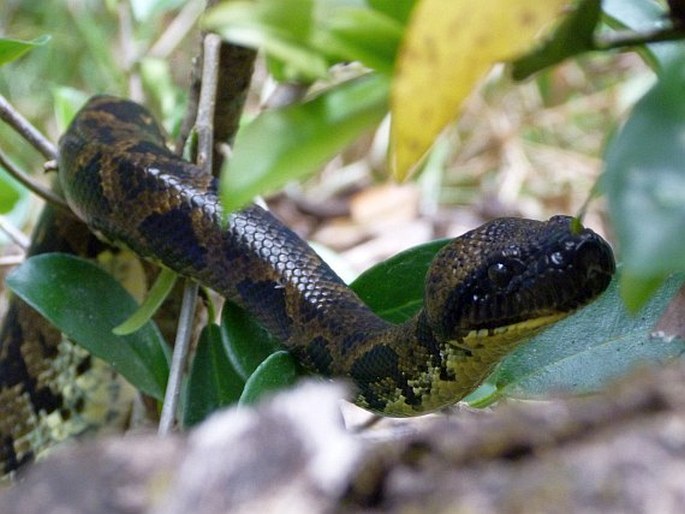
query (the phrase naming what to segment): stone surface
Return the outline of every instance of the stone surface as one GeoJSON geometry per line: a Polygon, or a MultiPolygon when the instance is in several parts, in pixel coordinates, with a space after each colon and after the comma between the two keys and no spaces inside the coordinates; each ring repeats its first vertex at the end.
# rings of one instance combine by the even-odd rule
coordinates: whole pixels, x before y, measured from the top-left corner
{"type": "Polygon", "coordinates": [[[544,512],[611,513],[668,513],[685,512],[685,365],[676,365],[660,370],[644,370],[601,395],[579,399],[504,405],[488,413],[461,409],[452,414],[409,420],[385,420],[365,430],[344,428],[339,407],[343,389],[327,384],[307,383],[251,409],[231,409],[216,415],[188,434],[161,439],[153,435],[108,439],[63,449],[32,468],[20,482],[0,494],[0,510],[3,514],[62,513],[195,513],[200,514],[256,512],[301,513],[398,512],[540,513],[544,512]]]}

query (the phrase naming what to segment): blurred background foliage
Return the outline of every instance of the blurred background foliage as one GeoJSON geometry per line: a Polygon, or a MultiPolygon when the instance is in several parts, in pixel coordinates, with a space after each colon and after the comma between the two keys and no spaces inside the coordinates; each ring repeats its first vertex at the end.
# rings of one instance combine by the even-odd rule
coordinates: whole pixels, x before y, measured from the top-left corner
{"type": "MultiPolygon", "coordinates": [[[[459,123],[435,150],[445,157],[430,161],[420,181],[422,211],[438,213],[441,220],[436,235],[450,235],[487,217],[509,213],[538,217],[557,212],[573,212],[579,208],[598,174],[604,143],[628,109],[654,79],[654,75],[635,53],[588,55],[543,72],[533,80],[513,87],[507,74],[497,69],[471,98],[459,123]],[[443,226],[454,218],[458,227],[443,226]]],[[[169,36],[167,26],[179,16],[180,1],[119,1],[88,0],[48,3],[37,0],[6,0],[0,7],[0,36],[29,40],[48,33],[51,41],[21,59],[0,69],[0,90],[16,108],[56,141],[59,131],[54,114],[56,99],[73,91],[89,94],[104,92],[142,98],[167,121],[167,127],[174,129],[172,118],[178,119],[190,73],[190,58],[197,49],[197,27],[169,36]],[[165,47],[155,46],[163,35],[174,42],[165,47]]],[[[331,168],[362,163],[366,173],[360,173],[358,165],[348,171],[364,176],[368,184],[384,176],[384,149],[368,137],[311,182],[314,189],[332,173],[331,168]]],[[[12,131],[0,125],[0,136],[19,164],[34,171],[41,170],[35,155],[12,131]]],[[[202,9],[202,2],[189,2],[184,5],[190,19],[202,9]]],[[[257,79],[254,89],[259,93],[265,82],[257,79]]],[[[596,217],[587,222],[596,227],[596,217]]]]}
{"type": "MultiPolygon", "coordinates": [[[[455,236],[493,217],[508,215],[542,218],[558,213],[576,214],[587,202],[605,166],[606,146],[628,119],[640,98],[680,91],[680,75],[664,72],[682,50],[682,43],[669,43],[639,47],[634,51],[589,52],[546,68],[523,82],[513,82],[509,68],[498,64],[467,100],[460,118],[437,139],[417,179],[401,185],[387,184],[388,120],[362,135],[311,178],[289,184],[268,199],[272,209],[302,236],[320,245],[326,259],[349,281],[368,266],[405,248],[437,238],[455,236]],[[652,89],[659,75],[670,77],[670,86],[652,89]]],[[[0,36],[29,40],[48,34],[50,40],[16,61],[0,68],[0,93],[55,141],[76,104],[91,94],[105,92],[140,99],[156,112],[171,135],[175,132],[182,112],[192,63],[199,41],[198,19],[204,7],[203,1],[137,0],[75,0],[60,2],[6,0],[0,7],[0,36]]],[[[632,225],[649,232],[671,227],[663,236],[680,244],[671,254],[677,256],[683,246],[674,235],[682,224],[682,207],[658,212],[648,219],[647,229],[640,225],[643,211],[617,208],[612,220],[604,197],[591,202],[583,222],[616,243],[615,228],[623,230],[623,247],[641,239],[640,232],[629,232],[632,225]]],[[[583,0],[575,5],[596,6],[597,32],[609,46],[616,29],[631,28],[648,32],[663,26],[668,18],[667,3],[650,0],[604,1],[583,0]]],[[[245,118],[253,119],[275,87],[267,71],[281,78],[302,80],[287,58],[299,58],[309,43],[297,30],[312,20],[297,20],[295,11],[286,14],[297,22],[283,27],[278,37],[290,37],[304,46],[296,52],[260,57],[245,118]]],[[[20,166],[47,180],[41,173],[42,159],[10,130],[0,125],[0,144],[20,166]]],[[[33,201],[9,180],[0,199],[0,211],[24,213],[16,223],[20,226],[30,225],[32,217],[14,206],[33,201]]],[[[404,24],[411,0],[390,5],[382,0],[351,2],[392,14],[397,23],[404,24]]],[[[577,349],[578,362],[567,370],[570,377],[589,376],[588,362],[600,365],[599,350],[577,349]]],[[[647,127],[660,119],[647,117],[639,136],[617,141],[638,151],[656,148],[647,127]]],[[[322,85],[337,84],[364,71],[354,64],[336,64],[322,85]]],[[[603,186],[620,199],[635,191],[620,173],[603,186]]],[[[633,336],[629,359],[639,360],[644,353],[647,327],[633,336]]],[[[652,269],[637,279],[637,305],[647,300],[644,283],[656,278],[652,269]]],[[[571,321],[571,333],[597,326],[599,313],[582,322],[571,321]]],[[[499,383],[510,390],[517,390],[518,379],[510,367],[499,383]]],[[[681,173],[668,175],[675,198],[682,189],[681,173]]],[[[669,141],[683,120],[676,116],[661,137],[669,141]]],[[[661,154],[665,161],[676,159],[682,145],[673,145],[661,154]]],[[[683,270],[682,264],[659,269],[654,286],[671,271],[683,270]]],[[[650,359],[669,358],[681,348],[669,347],[650,359]]],[[[273,37],[272,18],[256,26],[273,37]]],[[[622,308],[613,289],[609,308],[615,313],[622,308]]],[[[313,55],[329,65],[330,53],[319,49],[313,55]]],[[[616,323],[628,326],[623,310],[616,323]]],[[[552,369],[549,364],[535,363],[538,370],[552,369]]],[[[216,25],[230,38],[229,30],[219,21],[216,25]]],[[[259,4],[280,6],[279,2],[265,0],[259,4]]],[[[548,377],[544,385],[554,389],[553,380],[548,377]]],[[[551,332],[550,339],[570,336],[551,332]]],[[[314,4],[301,0],[297,5],[314,4]]]]}

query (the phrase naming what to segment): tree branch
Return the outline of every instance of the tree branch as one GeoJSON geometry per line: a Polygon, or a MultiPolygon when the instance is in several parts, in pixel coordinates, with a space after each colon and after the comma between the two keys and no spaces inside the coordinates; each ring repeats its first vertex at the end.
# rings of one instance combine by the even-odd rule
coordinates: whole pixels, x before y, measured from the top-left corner
{"type": "Polygon", "coordinates": [[[213,159],[213,174],[218,175],[222,167],[225,154],[220,149],[221,145],[232,145],[239,126],[241,116],[246,100],[257,54],[254,50],[223,42],[220,50],[219,73],[219,82],[217,92],[217,104],[214,116],[214,131],[215,139],[213,159]]]}
{"type": "Polygon", "coordinates": [[[601,51],[631,47],[656,43],[680,40],[685,38],[685,27],[671,27],[666,29],[660,29],[652,31],[640,33],[631,31],[622,31],[598,38],[595,44],[595,49],[601,51]]]}
{"type": "MultiPolygon", "coordinates": [[[[180,394],[183,375],[186,365],[192,336],[198,290],[198,283],[187,279],[184,290],[181,311],[179,315],[178,326],[167,387],[161,413],[158,431],[159,435],[168,435],[173,428],[180,394]]],[[[202,84],[195,125],[198,133],[198,142],[197,163],[206,172],[211,172],[213,139],[212,121],[214,116],[218,78],[220,38],[213,34],[207,34],[204,39],[203,44],[202,84]]]]}
{"type": "Polygon", "coordinates": [[[56,159],[57,153],[56,147],[37,129],[11,106],[4,96],[0,95],[0,118],[12,127],[44,156],[48,160],[52,160],[56,159]]]}
{"type": "Polygon", "coordinates": [[[4,152],[0,149],[0,164],[7,172],[28,189],[52,204],[60,208],[72,212],[67,203],[62,198],[49,188],[45,187],[27,174],[14,164],[4,152]]]}

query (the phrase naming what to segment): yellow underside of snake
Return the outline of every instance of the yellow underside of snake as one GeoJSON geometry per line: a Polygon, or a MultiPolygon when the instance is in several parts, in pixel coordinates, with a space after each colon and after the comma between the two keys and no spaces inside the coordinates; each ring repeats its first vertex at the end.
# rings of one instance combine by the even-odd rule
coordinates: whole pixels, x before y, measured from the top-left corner
{"type": "MultiPolygon", "coordinates": [[[[494,220],[449,242],[434,258],[425,280],[425,306],[411,319],[397,326],[375,315],[307,244],[268,212],[254,205],[230,215],[226,225],[213,178],[167,150],[162,132],[149,112],[134,102],[107,96],[92,97],[60,140],[58,165],[60,186],[73,212],[98,234],[208,287],[245,308],[310,371],[328,377],[346,377],[357,389],[356,404],[389,417],[422,414],[454,403],[476,388],[506,354],[534,333],[598,296],[607,286],[615,269],[612,251],[606,242],[591,230],[579,227],[567,216],[556,216],[544,222],[506,217],[494,220]]],[[[12,369],[11,360],[22,356],[3,353],[4,369],[12,369]]]]}

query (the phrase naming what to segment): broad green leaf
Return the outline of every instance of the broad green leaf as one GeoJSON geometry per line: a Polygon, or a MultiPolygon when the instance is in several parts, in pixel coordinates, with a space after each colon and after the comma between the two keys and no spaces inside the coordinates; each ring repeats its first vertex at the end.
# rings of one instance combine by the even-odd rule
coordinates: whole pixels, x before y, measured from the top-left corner
{"type": "Polygon", "coordinates": [[[571,13],[566,16],[548,40],[539,48],[514,61],[512,73],[515,80],[522,80],[540,70],[558,63],[572,56],[594,49],[594,37],[595,29],[600,19],[601,11],[601,0],[583,0],[571,13]]]}
{"type": "Polygon", "coordinates": [[[560,12],[567,0],[481,0],[477,2],[466,0],[424,0],[417,4],[412,14],[398,58],[391,93],[391,165],[396,178],[403,181],[428,150],[438,135],[457,115],[464,100],[494,63],[513,59],[529,49],[536,37],[560,12]]]}
{"type": "Polygon", "coordinates": [[[685,169],[682,165],[685,160],[685,146],[682,141],[685,128],[685,103],[682,98],[685,85],[685,58],[679,58],[663,69],[658,81],[635,106],[628,120],[609,146],[606,155],[606,167],[602,180],[602,186],[607,195],[610,211],[618,237],[625,277],[631,278],[623,284],[622,295],[631,308],[639,307],[646,298],[641,292],[650,288],[646,285],[640,285],[640,278],[649,283],[674,271],[685,271],[685,240],[681,237],[685,219],[685,169]]]}
{"type": "MultiPolygon", "coordinates": [[[[667,17],[667,11],[662,4],[653,0],[602,0],[602,6],[607,24],[618,29],[629,29],[639,32],[645,32],[652,31],[662,26],[667,17]]],[[[650,65],[658,71],[669,62],[685,52],[682,41],[664,42],[647,45],[637,49],[650,65]]]]}
{"type": "Polygon", "coordinates": [[[142,305],[128,318],[122,323],[113,328],[113,334],[122,336],[130,334],[135,332],[147,323],[154,315],[172,290],[178,275],[167,268],[161,268],[160,272],[153,285],[150,289],[142,305]]]}
{"type": "Polygon", "coordinates": [[[275,190],[289,182],[311,173],[369,128],[381,121],[387,110],[387,78],[376,74],[370,74],[338,85],[301,104],[265,112],[238,132],[233,155],[224,168],[221,179],[221,192],[224,205],[228,211],[236,210],[250,201],[255,195],[275,190]]]}
{"type": "Polygon", "coordinates": [[[161,400],[165,390],[168,373],[169,352],[163,338],[154,324],[150,323],[134,334],[122,337],[111,334],[112,328],[136,310],[137,304],[125,290],[108,274],[92,262],[66,254],[53,253],[30,257],[7,276],[6,283],[10,289],[68,336],[96,356],[104,360],[142,392],[161,400]]]}
{"type": "Polygon", "coordinates": [[[350,286],[370,308],[378,315],[391,322],[400,323],[406,320],[419,311],[423,304],[425,275],[435,254],[450,241],[445,239],[432,242],[414,247],[398,254],[370,268],[362,273],[350,286]]]}
{"type": "Polygon", "coordinates": [[[187,382],[184,392],[184,399],[183,424],[187,427],[197,424],[217,409],[237,402],[243,390],[244,382],[234,369],[226,354],[221,338],[219,325],[209,324],[202,330],[189,373],[187,382]]]}
{"type": "Polygon", "coordinates": [[[394,18],[404,25],[408,20],[412,9],[417,2],[417,0],[368,0],[368,4],[376,10],[394,18]]]}
{"type": "MultiPolygon", "coordinates": [[[[448,240],[442,240],[415,247],[399,254],[369,269],[350,285],[366,304],[379,315],[392,322],[403,322],[417,312],[423,304],[423,295],[425,274],[435,254],[446,244],[448,240]]],[[[230,302],[226,302],[223,309],[221,328],[223,341],[230,359],[240,376],[261,385],[264,381],[273,382],[275,389],[278,384],[276,379],[270,378],[270,374],[263,375],[264,370],[257,373],[257,369],[279,352],[280,344],[255,322],[245,310],[230,302]]],[[[291,381],[287,379],[283,385],[291,385],[291,381]]],[[[273,358],[280,363],[283,357],[273,358]]],[[[249,398],[252,393],[244,393],[249,398]]]]}
{"type": "Polygon", "coordinates": [[[239,376],[245,381],[266,358],[280,348],[280,344],[265,330],[258,324],[246,310],[227,300],[223,306],[221,322],[221,335],[224,346],[229,359],[239,376]]]}
{"type": "Polygon", "coordinates": [[[41,46],[45,44],[50,40],[50,36],[45,35],[30,41],[15,40],[17,39],[0,38],[0,66],[17,59],[30,50],[37,46],[41,46]]]}
{"type": "Polygon", "coordinates": [[[285,9],[282,0],[228,1],[211,10],[205,19],[205,25],[233,43],[263,49],[269,58],[270,68],[275,70],[280,79],[307,82],[326,76],[330,66],[338,62],[358,61],[379,71],[390,72],[402,33],[407,7],[405,2],[400,2],[398,6],[384,5],[385,9],[374,9],[361,0],[290,0],[285,9]]]}
{"type": "Polygon", "coordinates": [[[664,286],[640,312],[633,316],[628,313],[620,299],[618,289],[619,280],[614,279],[608,290],[595,302],[587,306],[576,314],[559,322],[517,350],[503,362],[495,377],[500,396],[533,397],[561,391],[580,394],[598,391],[609,382],[643,365],[664,363],[685,353],[685,342],[679,340],[667,341],[649,336],[655,324],[670,300],[683,282],[684,276],[678,275],[670,278],[664,286]]]}
{"type": "Polygon", "coordinates": [[[282,350],[272,354],[263,362],[258,367],[246,382],[243,392],[240,398],[239,405],[245,405],[254,404],[265,394],[274,392],[285,388],[294,384],[301,375],[299,365],[293,356],[286,351],[282,350]]]}
{"type": "Polygon", "coordinates": [[[300,77],[311,80],[325,76],[328,68],[326,60],[319,52],[311,48],[308,42],[313,23],[313,0],[289,0],[285,9],[282,0],[273,0],[249,1],[235,0],[223,3],[208,12],[204,20],[204,26],[216,32],[229,41],[244,46],[263,49],[269,56],[279,59],[291,68],[293,78],[300,77]]]}
{"type": "Polygon", "coordinates": [[[403,32],[403,26],[392,18],[376,11],[366,8],[347,7],[338,9],[320,21],[317,25],[312,37],[312,45],[317,48],[332,61],[357,61],[379,72],[390,74],[394,68],[395,57],[403,32]]]}

